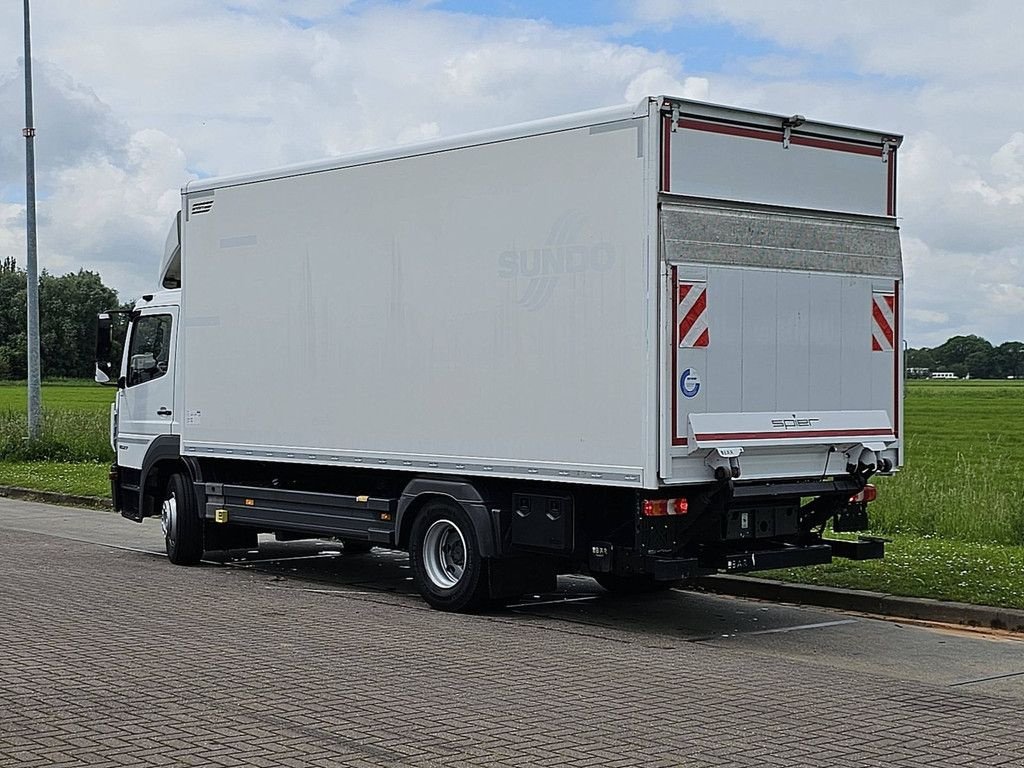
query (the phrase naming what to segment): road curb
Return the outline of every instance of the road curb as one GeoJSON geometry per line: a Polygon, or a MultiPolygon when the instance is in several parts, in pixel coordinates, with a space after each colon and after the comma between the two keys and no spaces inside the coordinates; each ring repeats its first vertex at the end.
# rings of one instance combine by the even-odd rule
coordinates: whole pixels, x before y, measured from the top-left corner
{"type": "Polygon", "coordinates": [[[110,499],[100,497],[84,496],[45,491],[13,486],[0,486],[0,497],[48,503],[68,507],[85,507],[93,509],[112,511],[110,499]]]}
{"type": "Polygon", "coordinates": [[[696,588],[718,594],[824,607],[905,619],[1024,632],[1024,610],[985,606],[923,598],[904,597],[885,593],[790,583],[752,577],[719,575],[699,578],[695,581],[696,588]]]}

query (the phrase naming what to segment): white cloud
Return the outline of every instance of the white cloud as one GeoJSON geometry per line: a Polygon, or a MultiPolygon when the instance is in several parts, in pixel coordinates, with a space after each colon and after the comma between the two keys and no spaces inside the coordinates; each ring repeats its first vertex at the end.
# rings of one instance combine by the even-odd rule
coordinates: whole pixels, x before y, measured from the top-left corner
{"type": "Polygon", "coordinates": [[[1007,180],[1012,186],[1012,193],[1015,202],[1019,202],[1024,196],[1024,132],[1016,131],[1010,137],[1007,142],[992,155],[990,165],[993,173],[1007,180]]]}
{"type": "Polygon", "coordinates": [[[639,102],[642,98],[653,94],[678,96],[696,100],[709,100],[710,84],[706,78],[694,77],[688,77],[680,79],[662,67],[655,67],[643,71],[633,78],[626,87],[625,96],[627,102],[639,102]]]}
{"type": "MultiPolygon", "coordinates": [[[[564,30],[545,22],[481,18],[438,12],[421,4],[371,6],[351,13],[338,3],[233,2],[230,8],[193,0],[175,3],[162,0],[127,6],[89,0],[73,5],[40,5],[34,17],[38,140],[40,263],[53,271],[96,268],[126,299],[150,288],[170,216],[177,207],[177,190],[195,173],[218,175],[249,171],[368,148],[420,140],[634,99],[638,78],[696,95],[706,92],[706,81],[683,77],[675,57],[605,40],[594,30],[564,30]]],[[[0,76],[0,137],[18,135],[21,74],[13,67],[0,76]]],[[[14,200],[23,188],[6,182],[23,173],[23,141],[0,142],[5,195],[14,200]]],[[[23,260],[16,216],[0,223],[0,246],[23,260]]],[[[20,20],[20,9],[0,9],[0,43],[14,42],[10,31],[20,20]]]]}
{"type": "Polygon", "coordinates": [[[737,51],[723,71],[709,75],[717,101],[781,112],[799,112],[816,118],[898,131],[906,135],[899,162],[899,209],[907,259],[907,332],[912,344],[939,343],[952,334],[974,332],[996,342],[1024,337],[1024,206],[1024,102],[1019,97],[1024,55],[1018,32],[1024,22],[1024,7],[1013,0],[990,0],[984,3],[912,0],[895,4],[874,0],[851,3],[823,3],[804,0],[640,0],[633,8],[633,23],[662,30],[704,23],[723,24],[775,51],[753,57],[737,51]]]}
{"type": "Polygon", "coordinates": [[[990,0],[968,4],[954,0],[904,0],[896,4],[885,0],[861,0],[857,2],[818,2],[814,0],[776,0],[770,3],[759,0],[639,0],[633,8],[636,22],[662,26],[707,21],[730,24],[747,33],[799,51],[821,54],[852,63],[863,72],[887,76],[896,75],[972,83],[979,76],[1011,78],[1024,62],[1024,50],[1019,41],[1020,4],[1014,0],[990,0]]]}
{"type": "MultiPolygon", "coordinates": [[[[10,256],[20,256],[26,252],[25,229],[25,209],[24,205],[0,202],[0,261],[10,256]]],[[[18,258],[19,263],[24,263],[24,258],[18,258]]]]}
{"type": "MultiPolygon", "coordinates": [[[[163,240],[171,215],[178,209],[178,189],[189,177],[183,151],[171,137],[151,127],[133,132],[93,92],[51,64],[43,62],[35,67],[36,112],[39,129],[36,141],[38,199],[37,204],[38,251],[40,267],[58,274],[83,268],[96,270],[128,299],[152,288],[157,245],[163,240]]],[[[5,195],[19,200],[0,207],[0,258],[12,255],[22,264],[25,256],[24,170],[24,139],[0,145],[0,166],[3,170],[5,195]]],[[[8,77],[0,85],[0,124],[8,134],[12,125],[23,117],[13,106],[23,97],[20,79],[8,77]]]]}
{"type": "MultiPolygon", "coordinates": [[[[178,189],[191,175],[243,172],[372,147],[403,143],[625,101],[660,92],[906,133],[900,159],[899,209],[907,259],[907,332],[911,344],[938,343],[954,333],[976,332],[995,342],[1024,336],[1024,100],[1018,98],[1024,51],[1018,40],[1024,7],[1008,0],[823,3],[807,0],[643,0],[623,7],[623,18],[608,27],[564,27],[541,21],[447,13],[429,0],[403,4],[322,0],[149,0],[145,4],[82,0],[74,3],[34,3],[41,262],[53,269],[96,268],[127,297],[149,287],[178,189]],[[704,24],[761,42],[747,50],[740,44],[709,72],[686,69],[687,51],[669,53],[621,43],[623,30],[701,29],[704,24]]],[[[0,7],[0,50],[13,52],[0,63],[0,254],[23,257],[21,79],[14,57],[20,49],[20,3],[0,7]]]]}
{"type": "Polygon", "coordinates": [[[949,320],[949,316],[947,313],[933,310],[919,309],[910,309],[906,311],[906,316],[922,324],[935,325],[945,327],[949,320]]]}

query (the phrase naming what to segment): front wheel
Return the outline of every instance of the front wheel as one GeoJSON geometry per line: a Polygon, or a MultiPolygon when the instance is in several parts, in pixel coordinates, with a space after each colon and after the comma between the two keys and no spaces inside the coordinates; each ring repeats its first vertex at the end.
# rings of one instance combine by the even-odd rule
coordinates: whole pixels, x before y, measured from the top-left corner
{"type": "Polygon", "coordinates": [[[464,510],[456,505],[443,502],[431,502],[420,511],[413,524],[410,543],[410,558],[416,585],[423,598],[432,606],[440,610],[470,612],[481,609],[488,601],[487,563],[480,555],[472,522],[464,510]]]}
{"type": "Polygon", "coordinates": [[[161,525],[165,539],[165,545],[168,558],[172,563],[179,565],[195,565],[201,560],[203,553],[203,530],[202,521],[199,516],[196,496],[189,476],[177,472],[169,478],[161,510],[161,525]]]}

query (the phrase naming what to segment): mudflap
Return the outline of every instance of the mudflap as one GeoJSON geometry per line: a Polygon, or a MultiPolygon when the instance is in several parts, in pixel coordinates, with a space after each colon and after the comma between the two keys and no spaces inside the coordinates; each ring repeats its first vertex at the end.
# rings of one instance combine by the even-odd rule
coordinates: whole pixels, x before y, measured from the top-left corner
{"type": "Polygon", "coordinates": [[[835,514],[832,523],[832,529],[837,532],[855,532],[867,530],[869,526],[869,519],[866,502],[851,502],[835,514]]]}
{"type": "Polygon", "coordinates": [[[657,581],[671,582],[691,579],[712,572],[702,567],[698,559],[689,557],[653,556],[642,556],[631,550],[618,549],[608,541],[592,542],[587,568],[591,574],[614,573],[627,576],[632,575],[646,575],[657,581]]]}
{"type": "Polygon", "coordinates": [[[118,465],[112,464],[109,470],[109,478],[112,504],[115,511],[121,513],[123,509],[119,485],[118,465]]]}
{"type": "Polygon", "coordinates": [[[514,598],[527,593],[539,594],[554,592],[557,588],[557,570],[550,564],[534,558],[502,558],[488,560],[489,591],[491,599],[503,599],[514,598]]]}
{"type": "Polygon", "coordinates": [[[204,522],[204,551],[227,551],[239,549],[254,549],[258,547],[258,534],[257,529],[243,526],[224,524],[219,524],[207,518],[204,522]]]}
{"type": "Polygon", "coordinates": [[[825,539],[822,540],[831,547],[835,556],[858,561],[873,559],[883,559],[886,540],[877,537],[860,536],[857,541],[825,539]]]}

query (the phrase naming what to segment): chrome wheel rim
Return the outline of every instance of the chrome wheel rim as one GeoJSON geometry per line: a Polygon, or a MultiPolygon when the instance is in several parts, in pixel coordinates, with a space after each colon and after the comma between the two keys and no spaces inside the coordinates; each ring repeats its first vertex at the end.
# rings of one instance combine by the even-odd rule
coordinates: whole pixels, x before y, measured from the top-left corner
{"type": "Polygon", "coordinates": [[[451,520],[443,519],[435,522],[429,527],[424,538],[423,551],[423,563],[427,576],[434,585],[443,589],[450,589],[457,585],[465,571],[467,549],[465,540],[459,528],[451,520]]]}
{"type": "Polygon", "coordinates": [[[177,513],[176,504],[176,499],[172,493],[169,498],[165,499],[162,505],[161,512],[161,527],[165,538],[171,538],[175,530],[177,513]]]}

